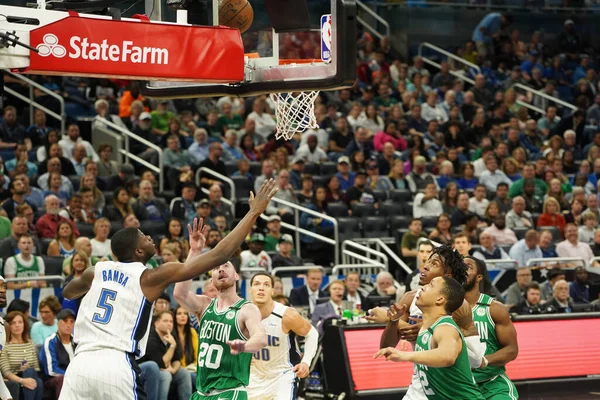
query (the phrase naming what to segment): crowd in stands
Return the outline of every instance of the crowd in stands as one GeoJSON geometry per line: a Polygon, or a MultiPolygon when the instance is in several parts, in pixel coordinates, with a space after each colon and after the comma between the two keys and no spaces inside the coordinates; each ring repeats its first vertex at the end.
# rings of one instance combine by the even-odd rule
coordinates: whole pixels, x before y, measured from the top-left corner
{"type": "MultiPolygon", "coordinates": [[[[386,38],[378,42],[363,32],[358,38],[357,84],[349,89],[321,93],[314,108],[319,128],[299,134],[289,141],[275,139],[274,103],[267,96],[245,99],[225,97],[152,102],[142,96],[136,82],[102,79],[38,77],[39,82],[98,116],[90,127],[107,129],[108,120],[163,148],[165,188],[159,188],[159,177],[138,163],[119,163],[110,144],[93,145],[81,137],[81,124],[73,114],[64,133],[36,109],[32,126],[23,125],[24,105],[11,98],[4,105],[0,127],[0,240],[4,277],[21,279],[7,284],[9,289],[46,288],[45,275],[62,275],[66,283],[100,260],[111,260],[110,235],[122,227],[138,227],[154,237],[159,254],[148,264],[152,269],[163,261],[184,260],[189,250],[186,225],[199,216],[211,227],[206,249],[214,248],[242,215],[248,193],[274,177],[280,190],[267,210],[268,220],[260,223],[232,261],[238,270],[319,264],[328,266],[333,260],[332,247],[308,235],[301,235],[299,244],[281,223],[295,223],[294,211],[284,200],[337,219],[342,239],[366,237],[395,237],[399,256],[415,271],[407,276],[402,270],[379,273],[370,296],[359,291],[360,277],[354,274],[322,291],[322,270],[310,270],[304,287],[294,288],[286,299],[280,280],[276,286],[276,300],[307,308],[317,325],[329,314],[341,315],[341,300],[351,300],[367,310],[372,296],[396,299],[416,284],[418,271],[435,243],[453,244],[459,252],[487,260],[514,259],[517,265],[516,280],[504,294],[495,295],[516,313],[571,312],[577,304],[592,303],[588,273],[579,267],[571,283],[561,265],[543,264],[549,271],[546,282],[534,282],[528,260],[557,257],[583,257],[586,263],[600,256],[600,191],[600,86],[596,54],[579,38],[574,22],[567,19],[556,43],[546,43],[540,32],[523,39],[505,15],[489,14],[455,54],[480,67],[480,73],[444,59],[439,70],[429,70],[418,56],[407,62],[394,52],[386,38]],[[575,105],[575,111],[547,98],[513,88],[518,82],[575,105]],[[230,207],[231,190],[222,177],[234,179],[238,203],[230,207]],[[455,73],[473,78],[473,86],[455,77],[455,73]],[[320,297],[331,297],[328,303],[316,304],[320,297]],[[394,280],[407,282],[400,290],[394,280]]],[[[39,303],[40,319],[30,327],[29,305],[17,299],[6,315],[8,338],[0,360],[2,375],[29,399],[41,399],[42,386],[58,395],[66,366],[74,350],[71,334],[79,303],[50,298],[39,303]]],[[[192,392],[197,340],[188,313],[174,305],[167,293],[156,303],[151,349],[141,366],[150,378],[148,391],[165,400],[171,388],[183,399],[192,392]]],[[[300,211],[300,227],[331,238],[334,227],[330,219],[300,211]]],[[[318,38],[292,36],[285,42],[286,54],[312,51],[319,46],[318,38]]],[[[157,166],[159,152],[133,141],[130,150],[140,158],[157,166]]],[[[35,99],[53,110],[54,104],[37,90],[35,99]]],[[[19,83],[6,77],[6,85],[18,88],[19,83]]],[[[208,284],[203,293],[215,295],[208,284]]]]}

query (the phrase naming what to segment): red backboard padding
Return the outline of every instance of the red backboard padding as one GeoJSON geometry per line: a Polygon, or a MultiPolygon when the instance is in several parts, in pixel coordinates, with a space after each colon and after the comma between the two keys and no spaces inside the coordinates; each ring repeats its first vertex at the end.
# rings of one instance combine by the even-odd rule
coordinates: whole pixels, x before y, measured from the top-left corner
{"type": "Polygon", "coordinates": [[[31,52],[29,73],[36,73],[93,76],[98,77],[124,77],[132,79],[144,79],[230,83],[244,80],[244,57],[243,44],[238,30],[222,27],[204,27],[130,21],[118,21],[70,16],[31,31],[30,38],[31,46],[38,49],[39,53],[31,52]]]}
{"type": "MultiPolygon", "coordinates": [[[[517,331],[519,344],[519,357],[507,365],[507,374],[513,381],[522,380],[593,375],[600,374],[600,341],[595,333],[600,331],[600,318],[565,320],[516,322],[515,327],[517,331]]],[[[371,357],[378,350],[380,337],[383,329],[376,328],[369,330],[345,330],[345,334],[352,377],[357,391],[406,387],[410,384],[413,364],[388,362],[382,359],[375,360],[371,357]]]]}

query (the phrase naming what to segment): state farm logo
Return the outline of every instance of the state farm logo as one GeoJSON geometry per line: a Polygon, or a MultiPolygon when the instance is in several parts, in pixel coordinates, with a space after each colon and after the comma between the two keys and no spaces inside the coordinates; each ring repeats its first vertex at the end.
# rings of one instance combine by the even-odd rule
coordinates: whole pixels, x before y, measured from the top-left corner
{"type": "Polygon", "coordinates": [[[82,38],[78,36],[72,36],[69,41],[69,50],[59,44],[59,40],[56,35],[49,33],[43,36],[43,43],[37,45],[38,54],[42,57],[47,57],[51,55],[57,58],[64,58],[67,54],[70,59],[79,59],[95,61],[106,61],[120,63],[147,64],[166,65],[169,63],[169,54],[168,50],[164,48],[135,46],[133,41],[123,41],[119,44],[110,44],[106,38],[99,43],[88,41],[88,38],[82,38]]]}
{"type": "Polygon", "coordinates": [[[40,56],[45,57],[52,55],[58,58],[64,57],[67,53],[65,47],[59,44],[57,36],[53,34],[46,34],[43,38],[43,43],[36,47],[40,56]]]}

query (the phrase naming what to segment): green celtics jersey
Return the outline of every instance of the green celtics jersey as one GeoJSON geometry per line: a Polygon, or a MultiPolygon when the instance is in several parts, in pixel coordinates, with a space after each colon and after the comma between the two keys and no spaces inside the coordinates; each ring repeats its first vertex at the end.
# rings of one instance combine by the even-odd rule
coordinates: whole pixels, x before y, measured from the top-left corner
{"type": "Polygon", "coordinates": [[[38,258],[40,259],[42,258],[38,256],[32,255],[32,262],[31,266],[27,267],[19,262],[19,258],[17,256],[13,256],[16,268],[16,272],[15,276],[19,278],[36,277],[40,275],[40,271],[38,263],[38,258]]]}
{"type": "Polygon", "coordinates": [[[237,323],[237,315],[242,306],[249,302],[242,298],[230,307],[222,311],[217,311],[217,299],[213,299],[202,315],[200,321],[198,350],[199,348],[197,374],[197,389],[200,393],[208,395],[212,392],[226,390],[248,386],[252,353],[243,353],[236,355],[230,354],[230,348],[227,342],[238,339],[247,340],[237,323]]]}
{"type": "Polygon", "coordinates": [[[415,346],[415,351],[424,351],[431,350],[431,342],[434,331],[438,326],[445,325],[450,325],[454,327],[460,335],[462,342],[462,348],[460,353],[454,364],[450,367],[434,368],[414,363],[423,388],[424,393],[429,400],[484,400],[475,383],[469,363],[466,344],[459,328],[453,320],[451,316],[443,316],[427,329],[420,332],[417,338],[415,346]]]}
{"type": "MultiPolygon", "coordinates": [[[[491,316],[490,307],[494,299],[486,294],[480,294],[477,304],[472,308],[473,320],[477,328],[481,342],[486,345],[485,356],[494,353],[501,349],[501,346],[496,335],[495,324],[491,316]]],[[[476,382],[482,382],[490,379],[505,372],[505,366],[489,366],[483,369],[475,369],[473,372],[476,382]]]]}

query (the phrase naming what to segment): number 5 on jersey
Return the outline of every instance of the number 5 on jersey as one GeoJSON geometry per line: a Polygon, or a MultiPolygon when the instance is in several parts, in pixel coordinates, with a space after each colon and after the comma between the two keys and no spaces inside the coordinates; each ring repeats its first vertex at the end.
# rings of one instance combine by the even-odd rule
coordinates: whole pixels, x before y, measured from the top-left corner
{"type": "Polygon", "coordinates": [[[113,302],[116,300],[117,292],[112,290],[106,289],[102,289],[97,305],[103,312],[96,313],[93,315],[92,322],[106,325],[110,322],[113,312],[113,305],[109,302],[113,302]]]}

